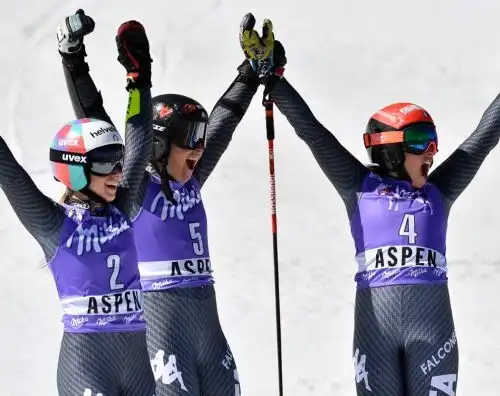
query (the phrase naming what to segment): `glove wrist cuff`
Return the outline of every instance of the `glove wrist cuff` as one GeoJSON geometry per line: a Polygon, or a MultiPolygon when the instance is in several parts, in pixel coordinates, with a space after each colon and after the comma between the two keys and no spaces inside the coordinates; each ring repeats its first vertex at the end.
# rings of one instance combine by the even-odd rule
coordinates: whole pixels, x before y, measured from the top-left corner
{"type": "Polygon", "coordinates": [[[135,88],[152,88],[151,77],[151,72],[134,72],[136,71],[127,73],[126,80],[127,84],[126,85],[126,89],[129,90],[135,88]]]}
{"type": "Polygon", "coordinates": [[[283,75],[279,75],[275,73],[262,81],[262,85],[264,85],[264,95],[266,95],[272,92],[278,82],[279,81],[284,78],[283,75]]]}
{"type": "Polygon", "coordinates": [[[79,53],[77,54],[68,54],[60,53],[62,57],[62,61],[63,65],[67,68],[74,77],[80,76],[89,72],[89,67],[84,58],[85,55],[79,53]]]}
{"type": "Polygon", "coordinates": [[[246,84],[250,86],[259,86],[261,82],[260,81],[259,77],[255,71],[252,67],[246,58],[241,65],[237,69],[239,74],[236,81],[246,84]]]}
{"type": "Polygon", "coordinates": [[[274,71],[274,75],[280,78],[284,76],[285,68],[282,66],[277,66],[274,71]]]}

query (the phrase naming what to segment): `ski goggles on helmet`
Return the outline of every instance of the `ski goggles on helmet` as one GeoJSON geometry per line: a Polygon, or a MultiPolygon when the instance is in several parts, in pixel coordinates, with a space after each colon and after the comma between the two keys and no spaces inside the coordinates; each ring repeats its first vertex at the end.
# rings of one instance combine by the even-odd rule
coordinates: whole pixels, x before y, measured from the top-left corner
{"type": "Polygon", "coordinates": [[[431,153],[435,154],[438,150],[438,140],[436,128],[432,125],[411,125],[401,130],[380,132],[374,133],[365,133],[363,136],[365,148],[388,144],[398,143],[402,143],[404,151],[409,153],[418,155],[426,153],[431,153]]]}
{"type": "Polygon", "coordinates": [[[100,176],[105,176],[123,170],[124,162],[124,149],[122,145],[108,145],[92,151],[88,153],[87,158],[90,168],[91,173],[100,176]]]}
{"type": "Polygon", "coordinates": [[[180,148],[192,150],[199,148],[205,148],[207,137],[207,121],[188,121],[180,120],[168,126],[168,135],[171,136],[171,142],[180,148]]]}

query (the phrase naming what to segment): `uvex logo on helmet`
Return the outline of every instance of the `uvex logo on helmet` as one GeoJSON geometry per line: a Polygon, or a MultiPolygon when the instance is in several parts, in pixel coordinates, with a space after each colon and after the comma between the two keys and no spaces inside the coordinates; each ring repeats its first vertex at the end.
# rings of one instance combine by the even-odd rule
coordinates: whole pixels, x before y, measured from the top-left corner
{"type": "Polygon", "coordinates": [[[65,161],[72,163],[84,164],[88,163],[86,161],[86,157],[81,155],[65,153],[63,153],[62,156],[62,160],[65,161]]]}
{"type": "Polygon", "coordinates": [[[58,142],[59,146],[78,146],[79,142],[79,140],[77,139],[59,139],[58,142]]]}
{"type": "Polygon", "coordinates": [[[95,138],[104,134],[107,132],[116,132],[116,129],[113,127],[107,127],[105,128],[101,127],[101,128],[94,132],[90,132],[90,135],[94,138],[95,138]]]}

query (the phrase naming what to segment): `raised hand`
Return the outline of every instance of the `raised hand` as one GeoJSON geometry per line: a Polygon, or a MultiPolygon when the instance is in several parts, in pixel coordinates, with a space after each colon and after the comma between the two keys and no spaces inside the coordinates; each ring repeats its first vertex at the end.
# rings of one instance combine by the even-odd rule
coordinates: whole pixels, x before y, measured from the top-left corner
{"type": "Polygon", "coordinates": [[[95,24],[92,18],[86,15],[82,9],[78,9],[75,14],[65,18],[64,22],[57,27],[57,31],[58,49],[61,54],[75,54],[82,50],[83,46],[83,37],[94,31],[95,24]]]}
{"type": "Polygon", "coordinates": [[[131,20],[120,25],[116,37],[116,41],[118,52],[118,61],[123,65],[127,72],[127,78],[129,82],[128,87],[134,86],[147,85],[151,86],[151,64],[152,60],[150,54],[150,45],[143,25],[137,21],[131,20]]]}

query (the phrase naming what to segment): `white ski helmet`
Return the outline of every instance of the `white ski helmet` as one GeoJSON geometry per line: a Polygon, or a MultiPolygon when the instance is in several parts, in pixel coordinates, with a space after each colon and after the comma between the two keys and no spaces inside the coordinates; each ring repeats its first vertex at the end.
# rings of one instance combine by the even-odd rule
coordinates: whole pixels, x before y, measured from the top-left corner
{"type": "Polygon", "coordinates": [[[66,123],[57,133],[53,139],[50,148],[50,160],[54,177],[72,191],[81,191],[87,189],[90,182],[90,173],[101,175],[110,174],[119,167],[123,167],[124,145],[121,135],[113,125],[101,120],[89,118],[83,118],[66,123]]]}

